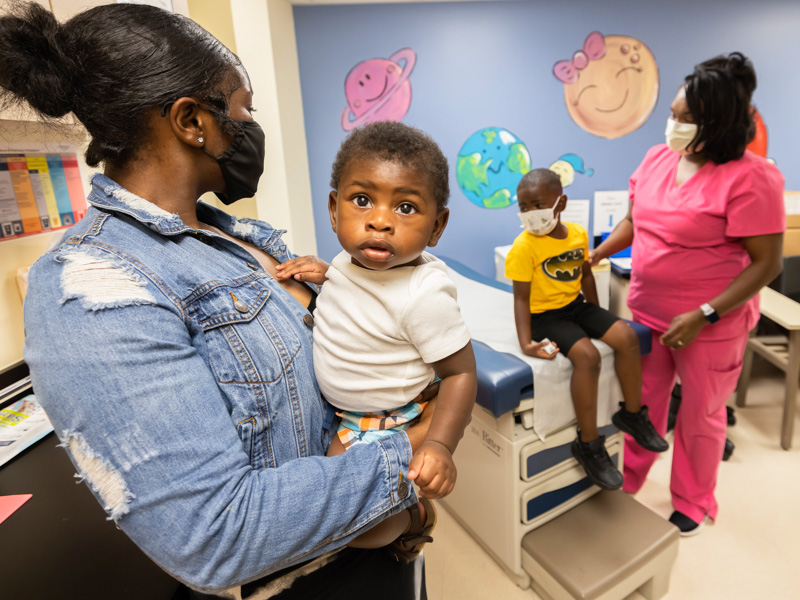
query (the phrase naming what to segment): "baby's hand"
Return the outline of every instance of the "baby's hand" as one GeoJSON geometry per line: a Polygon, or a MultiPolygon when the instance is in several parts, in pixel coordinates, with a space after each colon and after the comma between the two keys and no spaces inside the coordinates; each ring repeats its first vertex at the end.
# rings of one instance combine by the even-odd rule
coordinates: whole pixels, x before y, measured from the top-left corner
{"type": "Polygon", "coordinates": [[[555,342],[542,341],[540,342],[532,342],[523,348],[523,353],[528,356],[551,360],[558,354],[559,349],[555,342]],[[553,345],[553,352],[548,353],[545,347],[548,343],[553,345]]]}
{"type": "Polygon", "coordinates": [[[330,265],[316,256],[311,255],[294,258],[276,266],[276,275],[278,279],[286,279],[292,277],[298,281],[305,281],[320,285],[324,283],[327,279],[326,274],[330,265]]]}
{"type": "Polygon", "coordinates": [[[436,441],[425,441],[413,457],[409,465],[408,478],[416,482],[420,489],[420,496],[432,499],[444,497],[452,491],[456,481],[457,471],[452,458],[452,454],[447,447],[436,441]]]}

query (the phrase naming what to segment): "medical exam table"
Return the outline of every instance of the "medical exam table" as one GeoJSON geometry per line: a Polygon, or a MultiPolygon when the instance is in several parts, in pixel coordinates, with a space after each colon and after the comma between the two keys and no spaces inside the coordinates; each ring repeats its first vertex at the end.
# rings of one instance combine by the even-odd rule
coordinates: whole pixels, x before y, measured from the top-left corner
{"type": "MultiPolygon", "coordinates": [[[[580,465],[572,458],[569,447],[576,434],[575,417],[570,394],[571,363],[562,355],[547,361],[524,356],[519,350],[513,316],[513,297],[510,286],[485,277],[454,260],[442,257],[458,290],[459,305],[472,336],[478,369],[479,389],[473,416],[454,458],[459,471],[456,489],[441,502],[521,588],[532,586],[545,598],[623,598],[646,582],[655,581],[653,599],[661,596],[677,551],[677,529],[622,492],[606,492],[568,519],[566,513],[593,497],[601,489],[591,484],[580,465]],[[658,530],[650,546],[635,549],[636,556],[618,562],[617,579],[641,563],[641,556],[651,557],[643,561],[658,571],[638,568],[637,581],[627,581],[630,590],[622,596],[613,595],[626,589],[603,578],[602,583],[587,577],[585,568],[574,578],[559,565],[547,566],[548,556],[539,554],[534,531],[542,527],[541,535],[559,538],[560,523],[596,513],[599,521],[609,521],[602,516],[622,510],[638,516],[637,528],[658,530]]],[[[613,368],[613,351],[605,344],[594,341],[602,357],[598,399],[598,425],[611,457],[621,469],[623,458],[623,435],[610,422],[623,396],[613,368]]],[[[650,351],[650,331],[635,323],[643,354],[650,351]]],[[[574,542],[577,555],[592,546],[576,536],[574,542]]],[[[605,522],[603,527],[613,527],[613,522],[605,522]]],[[[613,534],[605,540],[613,545],[613,534]]]]}

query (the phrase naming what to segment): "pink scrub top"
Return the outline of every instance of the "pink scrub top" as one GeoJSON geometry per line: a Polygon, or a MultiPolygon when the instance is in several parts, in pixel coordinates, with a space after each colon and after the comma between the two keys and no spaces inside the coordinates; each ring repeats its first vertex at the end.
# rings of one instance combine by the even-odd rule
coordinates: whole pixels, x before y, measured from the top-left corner
{"type": "MultiPolygon", "coordinates": [[[[632,272],[628,304],[636,320],[659,332],[666,331],[674,316],[694,310],[719,295],[751,263],[741,238],[784,232],[785,228],[784,179],[776,167],[748,150],[742,158],[723,164],[707,163],[679,187],[674,184],[680,155],[663,144],[650,149],[630,180],[629,188],[634,230],[632,250],[632,272]]],[[[758,296],[724,315],[718,323],[703,328],[697,339],[715,340],[730,339],[748,333],[755,325],[759,317],[758,296]]]]}

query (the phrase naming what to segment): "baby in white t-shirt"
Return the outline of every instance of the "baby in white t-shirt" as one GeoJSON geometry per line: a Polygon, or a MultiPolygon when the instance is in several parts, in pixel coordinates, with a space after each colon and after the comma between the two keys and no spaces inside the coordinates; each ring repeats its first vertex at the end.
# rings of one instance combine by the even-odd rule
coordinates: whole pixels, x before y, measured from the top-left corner
{"type": "MultiPolygon", "coordinates": [[[[437,403],[425,439],[414,453],[408,467],[408,478],[416,482],[425,498],[439,498],[451,493],[457,476],[452,456],[469,420],[477,389],[477,378],[470,338],[456,301],[456,290],[443,262],[424,250],[436,245],[448,222],[449,173],[447,161],[437,144],[423,132],[398,122],[375,122],[353,131],[341,146],[332,169],[329,209],[332,227],[344,249],[329,265],[315,257],[300,257],[278,266],[278,277],[323,284],[314,312],[314,361],[318,381],[324,397],[339,410],[341,424],[328,455],[340,454],[352,445],[409,428],[425,408],[422,392],[438,377],[440,381],[437,403]]],[[[408,561],[418,554],[435,522],[431,503],[425,501],[420,515],[411,510],[411,529],[392,544],[402,546],[395,556],[408,561]]],[[[393,516],[366,534],[387,525],[393,516]]],[[[364,547],[376,547],[365,541],[364,547]]]]}

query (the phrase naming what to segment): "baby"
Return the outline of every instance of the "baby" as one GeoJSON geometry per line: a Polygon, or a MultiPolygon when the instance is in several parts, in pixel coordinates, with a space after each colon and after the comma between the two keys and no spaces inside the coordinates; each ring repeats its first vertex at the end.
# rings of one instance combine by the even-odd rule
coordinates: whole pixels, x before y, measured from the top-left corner
{"type": "Polygon", "coordinates": [[[646,450],[663,453],[669,445],[656,431],[649,418],[647,408],[641,406],[642,384],[640,349],[637,336],[629,325],[598,305],[596,288],[588,257],[588,235],[580,225],[560,221],[560,214],[567,205],[558,174],[546,169],[534,169],[523,177],[517,188],[519,215],[525,229],[515,240],[506,258],[506,275],[513,283],[515,321],[519,343],[524,354],[551,360],[560,350],[572,363],[571,394],[578,424],[578,436],[571,446],[571,453],[583,467],[592,482],[604,489],[619,489],[623,483],[623,477],[610,458],[597,428],[597,399],[601,356],[589,339],[600,339],[615,351],[615,369],[621,386],[624,402],[612,417],[613,425],[632,436],[646,450]]]}
{"type": "Polygon", "coordinates": [[[333,164],[328,208],[333,229],[343,249],[329,265],[315,257],[300,257],[278,266],[279,277],[323,284],[315,309],[314,356],[316,374],[323,396],[340,411],[341,423],[328,455],[343,453],[348,447],[408,428],[420,416],[426,404],[422,393],[439,377],[438,399],[425,439],[409,463],[408,478],[418,484],[423,500],[398,519],[391,517],[355,540],[364,547],[379,547],[398,537],[391,548],[400,560],[411,560],[419,553],[435,523],[435,513],[428,499],[446,496],[455,487],[456,471],[452,456],[470,418],[478,384],[470,337],[456,301],[456,290],[443,262],[424,250],[437,244],[448,222],[449,174],[447,161],[437,144],[423,132],[398,122],[384,121],[369,124],[353,131],[343,143],[333,164]]]}

